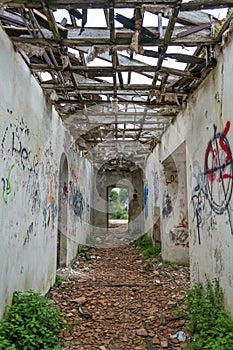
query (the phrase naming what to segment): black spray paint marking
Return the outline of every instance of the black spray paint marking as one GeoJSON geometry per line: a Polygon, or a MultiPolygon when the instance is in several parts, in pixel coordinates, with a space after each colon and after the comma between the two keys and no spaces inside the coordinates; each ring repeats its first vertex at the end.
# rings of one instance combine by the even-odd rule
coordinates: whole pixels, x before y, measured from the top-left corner
{"type": "Polygon", "coordinates": [[[171,214],[173,210],[171,198],[169,194],[167,193],[168,194],[164,194],[163,199],[163,208],[162,210],[163,218],[168,218],[170,214],[171,214]]]}
{"type": "Polygon", "coordinates": [[[208,196],[209,203],[212,209],[216,214],[221,215],[226,211],[228,214],[228,218],[230,226],[231,234],[233,234],[233,228],[231,214],[229,207],[229,204],[232,197],[233,187],[233,163],[232,154],[229,142],[227,138],[228,133],[230,128],[230,122],[228,121],[222,133],[218,132],[217,134],[217,128],[214,124],[214,134],[213,138],[209,142],[205,154],[204,170],[204,174],[206,178],[206,188],[208,196]],[[219,194],[217,197],[214,193],[219,189],[219,194]]]}

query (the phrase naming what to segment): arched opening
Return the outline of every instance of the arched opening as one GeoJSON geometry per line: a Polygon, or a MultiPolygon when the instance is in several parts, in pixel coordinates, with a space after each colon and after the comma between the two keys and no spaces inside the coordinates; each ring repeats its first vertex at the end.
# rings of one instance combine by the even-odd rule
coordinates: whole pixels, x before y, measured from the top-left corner
{"type": "Polygon", "coordinates": [[[57,268],[59,267],[66,266],[67,262],[67,218],[68,196],[68,166],[67,157],[63,154],[61,158],[60,165],[59,189],[59,203],[58,222],[58,226],[57,249],[57,268]]]}
{"type": "Polygon", "coordinates": [[[113,228],[120,227],[126,231],[128,230],[129,207],[129,189],[126,187],[121,187],[109,186],[107,189],[108,206],[107,217],[107,227],[109,228],[113,228]]]}

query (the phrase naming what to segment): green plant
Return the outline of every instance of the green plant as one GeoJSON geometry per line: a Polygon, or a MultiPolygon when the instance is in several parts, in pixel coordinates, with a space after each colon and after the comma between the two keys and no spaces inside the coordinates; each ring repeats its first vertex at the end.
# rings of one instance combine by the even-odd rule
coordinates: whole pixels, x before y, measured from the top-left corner
{"type": "Polygon", "coordinates": [[[86,245],[90,246],[94,246],[96,243],[96,239],[94,233],[91,233],[87,235],[86,240],[86,245]]]}
{"type": "Polygon", "coordinates": [[[160,244],[158,244],[154,245],[153,242],[152,238],[146,233],[142,235],[134,242],[134,244],[135,248],[139,249],[141,253],[145,259],[149,258],[153,258],[157,256],[161,252],[161,248],[160,244]]]}
{"type": "Polygon", "coordinates": [[[56,287],[62,284],[62,280],[60,275],[56,275],[55,281],[55,285],[56,287]]]}
{"type": "Polygon", "coordinates": [[[172,270],[176,270],[177,268],[177,267],[174,262],[169,261],[165,260],[162,261],[163,265],[166,265],[168,267],[172,270]]]}
{"type": "Polygon", "coordinates": [[[61,347],[58,343],[58,338],[56,334],[58,332],[63,328],[63,321],[61,317],[59,308],[51,305],[47,299],[38,293],[33,291],[24,294],[21,292],[14,292],[13,297],[12,304],[7,311],[3,320],[0,320],[0,350],[60,350],[61,347]]]}
{"type": "Polygon", "coordinates": [[[211,282],[207,280],[206,284],[204,285],[200,283],[195,284],[191,290],[186,292],[188,311],[189,309],[189,326],[191,334],[191,339],[189,344],[184,348],[187,350],[199,350],[203,349],[214,350],[232,350],[233,338],[233,322],[230,318],[228,313],[223,306],[223,294],[218,281],[211,282]]]}
{"type": "Polygon", "coordinates": [[[85,246],[82,244],[78,244],[77,252],[77,256],[84,256],[85,252],[85,246]]]}

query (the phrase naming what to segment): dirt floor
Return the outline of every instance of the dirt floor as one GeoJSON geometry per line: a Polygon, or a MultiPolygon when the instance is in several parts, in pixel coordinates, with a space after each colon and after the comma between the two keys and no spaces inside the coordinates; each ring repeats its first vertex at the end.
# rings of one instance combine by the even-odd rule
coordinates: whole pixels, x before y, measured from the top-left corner
{"type": "Polygon", "coordinates": [[[189,268],[182,266],[173,266],[163,263],[158,260],[144,260],[128,238],[124,241],[122,228],[119,232],[115,228],[108,235],[107,246],[103,247],[103,236],[101,240],[101,247],[96,247],[89,249],[85,257],[77,257],[70,268],[58,270],[62,278],[62,283],[58,288],[51,290],[50,297],[54,304],[58,304],[65,314],[65,320],[69,329],[60,333],[60,338],[66,342],[67,350],[73,349],[80,350],[142,350],[183,349],[186,343],[182,338],[180,331],[187,333],[186,321],[182,312],[178,310],[184,299],[184,293],[189,287],[189,268]],[[118,234],[121,238],[121,244],[113,244],[118,234]]]}

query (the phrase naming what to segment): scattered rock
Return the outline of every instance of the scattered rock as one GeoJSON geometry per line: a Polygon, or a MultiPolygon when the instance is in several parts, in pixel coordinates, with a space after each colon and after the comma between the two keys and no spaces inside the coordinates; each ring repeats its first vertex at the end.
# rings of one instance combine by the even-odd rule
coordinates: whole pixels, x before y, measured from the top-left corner
{"type": "MultiPolygon", "coordinates": [[[[183,302],[185,290],[189,289],[189,271],[187,267],[180,266],[174,271],[157,260],[153,260],[153,272],[152,265],[148,262],[149,269],[145,268],[145,260],[141,259],[139,252],[131,244],[123,245],[112,248],[90,248],[89,255],[97,258],[88,260],[77,257],[72,265],[72,269],[67,268],[64,272],[69,277],[62,280],[62,284],[50,292],[50,297],[54,305],[58,305],[65,314],[65,321],[68,331],[63,331],[58,334],[61,342],[65,340],[67,350],[116,350],[122,349],[143,350],[148,349],[148,339],[158,349],[167,349],[182,350],[184,343],[176,339],[171,339],[171,335],[175,334],[182,329],[187,334],[186,320],[174,318],[174,309],[178,309],[183,302]],[[81,305],[83,313],[91,315],[91,318],[82,317],[77,310],[81,305]]],[[[112,244],[111,236],[108,244],[112,244]]]]}
{"type": "Polygon", "coordinates": [[[147,337],[148,335],[147,331],[143,328],[136,330],[136,334],[140,336],[147,337]]]}
{"type": "Polygon", "coordinates": [[[163,348],[167,348],[168,346],[168,341],[167,340],[163,340],[162,342],[161,340],[161,345],[163,348]]]}

